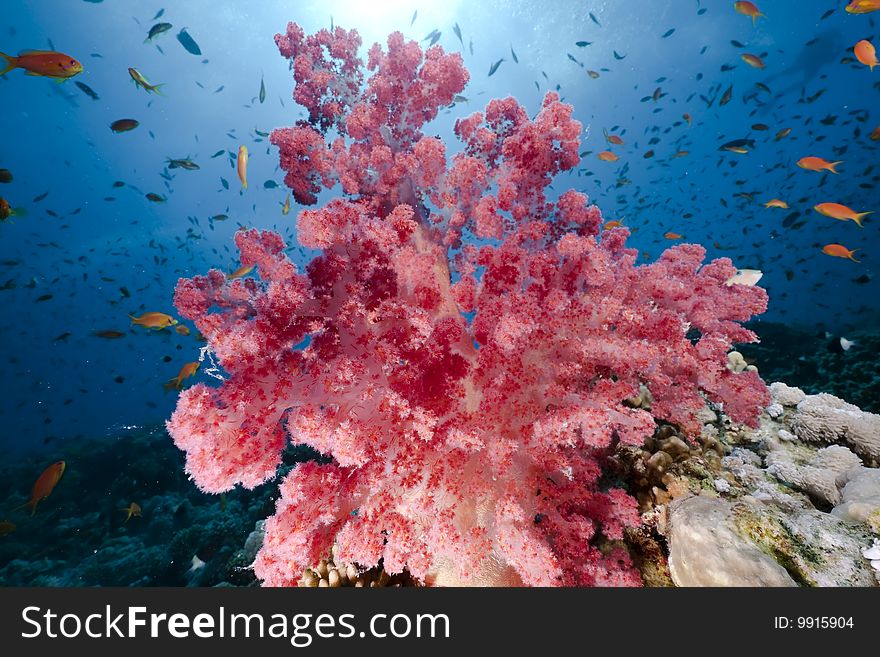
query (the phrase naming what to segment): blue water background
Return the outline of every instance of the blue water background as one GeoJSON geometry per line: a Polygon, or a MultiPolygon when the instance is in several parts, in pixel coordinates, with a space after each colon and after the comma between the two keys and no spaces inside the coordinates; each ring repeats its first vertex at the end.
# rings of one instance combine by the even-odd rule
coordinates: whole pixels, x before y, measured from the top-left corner
{"type": "MultiPolygon", "coordinates": [[[[160,385],[199,355],[196,337],[130,328],[126,313],[174,312],[171,301],[175,280],[217,267],[230,272],[238,266],[232,238],[239,225],[278,229],[295,245],[296,202],[286,217],[279,212],[286,195],[276,150],[255,132],[293,124],[305,114],[291,99],[292,78],[271,37],[293,19],[310,32],[335,24],[360,30],[366,47],[395,29],[420,42],[435,28],[445,49],[462,52],[471,76],[465,102],[443,111],[426,132],[444,137],[450,154],[458,148],[451,131],[455,119],[481,109],[490,98],[514,95],[533,115],[546,91],[558,89],[589,133],[580,168],[553,183],[556,194],[572,187],[587,192],[609,219],[621,219],[634,230],[630,242],[653,259],[671,242],[662,235],[671,230],[744,268],[761,268],[772,301],[764,320],[842,332],[878,325],[878,282],[855,283],[860,275],[874,276],[880,243],[880,214],[863,228],[816,214],[811,205],[831,201],[879,212],[877,145],[867,136],[880,122],[878,75],[857,63],[840,63],[859,39],[878,36],[874,17],[846,15],[843,2],[765,0],[759,3],[767,17],[756,22],[734,12],[730,0],[566,2],[299,2],[264,0],[255,3],[198,0],[154,2],[62,0],[6,1],[0,50],[9,53],[52,46],[81,60],[86,70],[76,78],[100,95],[93,101],[70,81],[60,84],[15,70],[0,80],[0,166],[12,170],[14,182],[0,186],[0,195],[28,213],[0,226],[0,286],[12,279],[16,287],[0,291],[0,362],[3,368],[0,447],[5,452],[31,448],[62,456],[64,441],[83,436],[112,436],[168,418],[176,398],[160,385]],[[807,154],[845,161],[837,175],[801,171],[794,163],[807,154]],[[232,157],[242,143],[250,149],[249,189],[241,194],[232,157]],[[820,248],[831,242],[858,249],[859,264],[823,255],[820,248]],[[163,96],[149,95],[132,83],[126,68],[135,67],[153,83],[163,83],[163,96]],[[200,164],[200,171],[173,170],[170,182],[162,177],[167,158],[188,157],[200,164]],[[595,157],[607,147],[602,130],[620,135],[626,144],[610,148],[622,158],[611,164],[595,157]],[[720,144],[738,138],[757,140],[748,155],[718,151],[720,144]],[[190,55],[174,37],[184,26],[200,46],[202,56],[190,55]],[[110,122],[135,117],[141,125],[131,133],[113,134],[110,122]],[[148,28],[159,20],[173,23],[173,29],[145,45],[148,28]],[[766,54],[764,71],[745,65],[740,54],[766,54]],[[121,340],[104,340],[91,334],[104,328],[127,332],[121,340]],[[765,209],[762,204],[775,196],[787,201],[792,210],[765,209]],[[796,209],[805,225],[785,228],[781,222],[796,209]],[[732,84],[732,102],[720,108],[718,96],[732,84]],[[161,205],[146,200],[148,191],[167,197],[161,205]],[[262,78],[268,93],[264,104],[257,99],[262,78]],[[793,132],[777,143],[773,136],[784,127],[793,132]],[[208,222],[209,215],[229,214],[227,222],[208,222]],[[772,94],[756,91],[755,82],[767,83],[772,94]],[[754,123],[768,124],[769,131],[753,131],[754,123]],[[659,100],[642,101],[659,87],[659,100]],[[490,65],[505,60],[490,78],[490,65]],[[452,32],[458,23],[464,43],[452,32]],[[715,100],[710,109],[699,95],[715,100]],[[813,103],[804,100],[825,89],[813,103]]],[[[307,255],[293,249],[290,255],[302,265],[307,255]]]]}

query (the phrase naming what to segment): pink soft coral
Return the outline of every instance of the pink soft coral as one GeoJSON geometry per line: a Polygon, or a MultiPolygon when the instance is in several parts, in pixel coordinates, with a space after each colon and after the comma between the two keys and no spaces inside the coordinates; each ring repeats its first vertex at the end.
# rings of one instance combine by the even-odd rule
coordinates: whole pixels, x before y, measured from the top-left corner
{"type": "Polygon", "coordinates": [[[733,373],[725,365],[731,344],[757,339],[739,323],[766,309],[767,296],[761,288],[724,284],[737,271],[727,258],[703,265],[704,249],[694,244],[674,246],[652,264],[638,266],[624,227],[600,233],[601,213],[578,191],[547,197],[552,177],[577,165],[581,125],[551,92],[533,120],[513,98],[498,100],[455,125],[465,150],[447,158],[443,142],[420,131],[465,86],[468,76],[459,57],[390,35],[387,53],[374,44],[366,65],[373,74],[363,87],[357,32],[323,31],[309,38],[293,23],[275,41],[293,64],[296,99],[309,110],[310,123],[272,132],[289,185],[301,203],[314,203],[320,190],[339,183],[347,197],[299,214],[299,239],[322,253],[301,272],[286,258],[278,235],[249,229],[236,236],[243,264],[255,264],[260,278],[229,281],[218,271],[178,282],[175,302],[182,316],[194,321],[227,374],[219,388],[198,384],[183,393],[168,427],[177,445],[187,451],[187,472],[208,493],[256,485],[274,476],[286,436],[331,458],[329,464],[300,463],[286,476],[254,570],[266,585],[294,585],[302,569],[322,559],[336,541],[340,560],[410,573],[431,582],[492,573],[491,581],[535,585],[639,584],[639,577],[622,548],[599,552],[599,539],[617,540],[638,518],[634,502],[624,491],[601,483],[603,458],[618,445],[640,445],[660,417],[694,433],[706,397],[736,420],[752,424],[769,396],[756,372],[733,373]],[[624,405],[642,385],[654,395],[651,413],[624,405]],[[480,246],[462,240],[468,233],[483,239],[480,246]],[[328,145],[323,133],[333,130],[338,136],[328,145]]]}

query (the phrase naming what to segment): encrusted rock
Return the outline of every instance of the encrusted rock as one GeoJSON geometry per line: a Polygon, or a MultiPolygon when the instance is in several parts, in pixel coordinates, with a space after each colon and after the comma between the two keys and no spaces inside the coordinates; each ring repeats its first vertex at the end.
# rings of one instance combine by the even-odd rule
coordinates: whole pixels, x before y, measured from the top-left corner
{"type": "Polygon", "coordinates": [[[669,568],[672,579],[677,586],[742,586],[777,587],[796,586],[796,582],[771,556],[748,542],[734,531],[731,522],[731,508],[729,503],[722,500],[702,497],[693,497],[673,502],[670,506],[667,531],[670,549],[669,568]]]}
{"type": "Polygon", "coordinates": [[[723,415],[720,422],[704,424],[697,439],[703,451],[692,450],[684,459],[678,443],[683,437],[670,429],[656,432],[643,459],[643,472],[667,466],[667,457],[673,461],[663,476],[674,477],[664,492],[657,486],[647,490],[647,499],[666,503],[666,522],[657,524],[670,546],[669,566],[672,579],[678,586],[729,585],[752,586],[876,586],[879,576],[861,554],[875,536],[880,536],[880,472],[876,444],[880,439],[880,418],[830,395],[806,395],[803,391],[778,382],[770,386],[773,400],[755,429],[733,422],[723,415]]]}
{"type": "Polygon", "coordinates": [[[813,509],[785,511],[776,506],[766,505],[752,498],[744,498],[733,503],[720,499],[693,497],[671,503],[667,531],[670,548],[669,567],[674,582],[679,586],[792,586],[798,584],[808,586],[872,586],[878,583],[869,564],[860,554],[872,541],[867,529],[847,524],[833,515],[813,509]]]}
{"type": "Polygon", "coordinates": [[[697,419],[703,424],[712,424],[718,421],[717,413],[707,406],[705,406],[699,410],[696,415],[697,419]]]}
{"type": "Polygon", "coordinates": [[[260,520],[255,523],[254,530],[248,535],[243,548],[243,558],[249,563],[253,563],[257,553],[262,546],[265,532],[264,528],[265,524],[265,520],[260,520]]]}
{"type": "MultiPolygon", "coordinates": [[[[842,491],[842,502],[830,512],[848,523],[868,523],[872,516],[880,517],[880,469],[873,469],[858,467],[847,473],[848,480],[842,491]]],[[[880,532],[880,528],[874,531],[880,532]]]]}
{"type": "Polygon", "coordinates": [[[833,515],[813,509],[786,513],[778,508],[764,505],[736,504],[733,510],[734,520],[738,533],[769,554],[801,585],[825,587],[876,586],[877,581],[869,564],[861,558],[862,549],[871,544],[871,536],[865,528],[848,524],[833,515]]]}

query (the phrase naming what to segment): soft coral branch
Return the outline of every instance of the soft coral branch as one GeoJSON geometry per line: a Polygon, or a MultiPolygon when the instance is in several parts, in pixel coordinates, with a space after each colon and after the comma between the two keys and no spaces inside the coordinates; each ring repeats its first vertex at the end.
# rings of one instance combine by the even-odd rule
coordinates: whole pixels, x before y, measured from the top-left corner
{"type": "Polygon", "coordinates": [[[340,184],[344,196],[299,214],[299,241],[322,252],[301,272],[285,257],[279,236],[250,229],[235,236],[244,264],[254,264],[259,278],[228,281],[219,271],[179,281],[175,301],[182,315],[194,321],[229,376],[218,388],[197,385],[183,394],[168,426],[197,485],[210,492],[258,484],[273,476],[287,434],[291,442],[310,445],[331,462],[299,464],[286,476],[254,570],[267,585],[290,585],[336,542],[340,558],[437,582],[467,579],[537,585],[637,584],[639,578],[623,549],[609,548],[637,518],[635,502],[622,490],[600,486],[603,461],[620,444],[640,444],[662,418],[694,433],[706,398],[722,405],[735,420],[754,423],[768,391],[755,372],[732,373],[724,364],[732,343],[757,339],[739,323],[766,309],[767,296],[760,288],[725,284],[736,270],[727,258],[704,265],[705,250],[694,244],[670,248],[655,263],[638,266],[624,227],[601,232],[601,212],[573,189],[552,200],[547,191],[554,176],[577,165],[581,125],[552,92],[532,119],[513,98],[498,100],[455,125],[465,150],[448,158],[444,143],[421,132],[468,82],[461,58],[434,47],[425,52],[396,33],[369,51],[365,84],[357,33],[339,30],[307,36],[293,24],[277,43],[294,64],[295,98],[309,109],[310,122],[271,133],[297,201],[313,205],[321,189],[340,184]],[[644,385],[654,397],[650,412],[625,405],[644,385]],[[462,238],[470,235],[492,239],[478,247],[462,238]]]}

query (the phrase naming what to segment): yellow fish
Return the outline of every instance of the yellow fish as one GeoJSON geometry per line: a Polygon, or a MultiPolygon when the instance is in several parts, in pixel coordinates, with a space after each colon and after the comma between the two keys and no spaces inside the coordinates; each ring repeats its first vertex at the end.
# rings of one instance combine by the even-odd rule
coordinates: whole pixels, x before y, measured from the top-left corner
{"type": "Polygon", "coordinates": [[[243,277],[250,273],[254,269],[255,265],[243,265],[230,274],[227,274],[227,280],[231,280],[243,277]]]}
{"type": "Polygon", "coordinates": [[[131,502],[129,506],[120,510],[127,513],[126,519],[123,524],[127,523],[131,517],[142,517],[141,512],[141,507],[135,502],[131,502]]]}
{"type": "Polygon", "coordinates": [[[286,198],[282,206],[282,215],[286,215],[289,213],[290,209],[290,193],[288,193],[286,198]]]}
{"type": "Polygon", "coordinates": [[[160,330],[178,324],[178,321],[169,315],[159,312],[146,312],[140,317],[136,317],[132,315],[128,315],[133,324],[137,324],[146,328],[160,330]]]}
{"type": "Polygon", "coordinates": [[[243,189],[247,189],[247,174],[248,152],[246,146],[242,145],[239,148],[237,158],[237,172],[243,189]]]}
{"type": "Polygon", "coordinates": [[[162,95],[159,89],[163,84],[154,85],[150,84],[142,74],[136,68],[129,67],[128,71],[132,79],[133,79],[137,86],[144,88],[147,93],[152,92],[162,95]]]}
{"type": "Polygon", "coordinates": [[[755,55],[751,54],[742,54],[741,59],[754,68],[763,69],[765,68],[765,64],[761,58],[755,55]]]}

